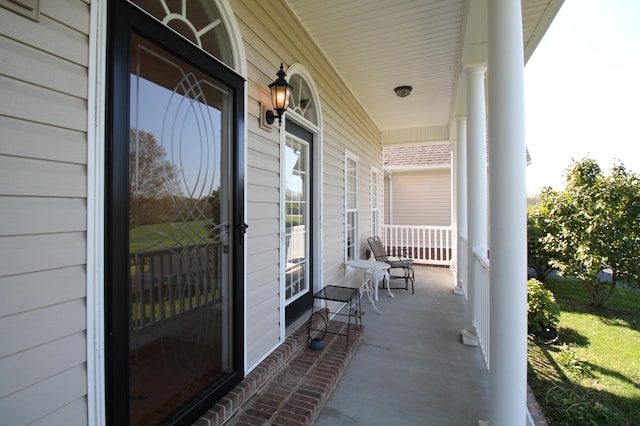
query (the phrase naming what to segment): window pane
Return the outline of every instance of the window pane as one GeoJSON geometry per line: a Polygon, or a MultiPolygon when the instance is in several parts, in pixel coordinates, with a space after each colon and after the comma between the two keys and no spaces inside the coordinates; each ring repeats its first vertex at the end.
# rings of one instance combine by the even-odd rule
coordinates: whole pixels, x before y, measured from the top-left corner
{"type": "Polygon", "coordinates": [[[371,175],[371,235],[378,235],[378,174],[376,170],[372,170],[371,175]]]}
{"type": "Polygon", "coordinates": [[[309,157],[308,156],[309,144],[287,135],[284,157],[285,171],[285,244],[286,255],[285,276],[285,287],[286,303],[293,301],[298,296],[307,292],[308,288],[307,266],[308,262],[307,254],[309,250],[308,246],[309,242],[308,230],[309,210],[308,206],[309,178],[307,174],[309,157]]]}
{"type": "Polygon", "coordinates": [[[356,249],[358,243],[357,239],[358,215],[358,193],[357,170],[358,162],[354,159],[346,156],[345,165],[346,171],[345,194],[346,211],[345,216],[346,231],[345,240],[345,255],[347,260],[357,259],[356,249]]]}
{"type": "Polygon", "coordinates": [[[289,109],[296,111],[299,114],[312,123],[317,124],[317,120],[315,107],[311,90],[307,82],[299,75],[293,74],[291,77],[289,82],[293,87],[290,100],[290,105],[289,109]]]}
{"type": "Polygon", "coordinates": [[[219,13],[212,0],[128,0],[135,4],[162,23],[227,65],[233,67],[232,51],[228,37],[219,13]]]}

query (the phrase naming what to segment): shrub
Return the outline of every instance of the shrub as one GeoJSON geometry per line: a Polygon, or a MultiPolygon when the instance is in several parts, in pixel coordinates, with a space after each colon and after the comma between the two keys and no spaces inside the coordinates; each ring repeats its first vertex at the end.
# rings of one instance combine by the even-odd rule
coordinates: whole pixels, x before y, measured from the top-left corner
{"type": "Polygon", "coordinates": [[[547,248],[542,240],[549,234],[555,232],[554,225],[551,221],[547,210],[539,206],[530,207],[527,212],[527,246],[528,266],[533,269],[536,278],[544,283],[553,269],[551,262],[555,252],[547,248]]]}
{"type": "Polygon", "coordinates": [[[544,287],[542,282],[532,277],[527,283],[527,292],[528,324],[529,332],[536,333],[542,332],[546,327],[554,327],[558,324],[560,317],[560,307],[556,301],[552,292],[544,287]]]}
{"type": "Polygon", "coordinates": [[[572,347],[564,343],[560,348],[556,358],[559,365],[563,367],[566,372],[575,376],[586,376],[590,375],[590,369],[589,364],[580,358],[576,350],[572,347]]]}

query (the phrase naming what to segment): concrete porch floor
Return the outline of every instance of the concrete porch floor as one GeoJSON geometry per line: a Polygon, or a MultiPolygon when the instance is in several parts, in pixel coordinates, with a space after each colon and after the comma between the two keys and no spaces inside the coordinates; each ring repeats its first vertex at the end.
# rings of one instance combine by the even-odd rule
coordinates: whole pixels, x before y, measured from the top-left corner
{"type": "MultiPolygon", "coordinates": [[[[453,295],[453,279],[450,269],[416,266],[415,294],[404,290],[392,290],[395,297],[390,298],[385,290],[379,290],[379,300],[375,303],[383,314],[377,314],[365,296],[362,300],[363,322],[366,332],[363,342],[346,369],[331,396],[322,409],[314,424],[320,426],[351,425],[446,425],[465,426],[478,425],[478,420],[487,420],[489,413],[489,385],[488,376],[479,348],[465,346],[461,343],[460,331],[467,326],[467,309],[464,296],[453,295]]],[[[401,282],[394,279],[393,287],[401,282]]]]}

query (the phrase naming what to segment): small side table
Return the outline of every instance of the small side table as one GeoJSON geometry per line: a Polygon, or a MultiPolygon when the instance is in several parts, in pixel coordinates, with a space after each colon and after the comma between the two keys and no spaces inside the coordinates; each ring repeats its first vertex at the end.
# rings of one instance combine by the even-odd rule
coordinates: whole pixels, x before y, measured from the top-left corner
{"type": "Polygon", "coordinates": [[[351,319],[354,318],[356,324],[362,326],[362,313],[358,288],[347,287],[328,285],[313,295],[314,300],[324,301],[324,305],[326,316],[324,319],[328,327],[330,313],[328,306],[328,301],[341,302],[346,305],[347,313],[339,312],[343,309],[344,305],[332,313],[335,315],[348,316],[347,333],[341,333],[333,332],[326,330],[322,330],[311,328],[311,322],[315,314],[321,314],[321,311],[312,311],[311,315],[308,321],[308,339],[311,340],[311,332],[316,331],[322,331],[330,334],[339,335],[343,335],[347,337],[345,347],[345,351],[348,347],[351,319]]]}
{"type": "Polygon", "coordinates": [[[360,298],[363,292],[365,292],[375,310],[380,314],[382,313],[376,306],[374,300],[378,301],[378,282],[383,279],[386,280],[386,287],[390,297],[394,297],[390,290],[389,281],[389,271],[390,265],[386,263],[372,260],[350,260],[345,262],[346,265],[352,267],[362,269],[362,284],[360,288],[360,298]]]}

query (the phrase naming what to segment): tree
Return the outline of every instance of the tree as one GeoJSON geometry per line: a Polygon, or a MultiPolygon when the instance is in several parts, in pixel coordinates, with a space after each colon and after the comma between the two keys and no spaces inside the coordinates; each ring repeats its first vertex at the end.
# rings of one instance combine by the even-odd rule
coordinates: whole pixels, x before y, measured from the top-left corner
{"type": "Polygon", "coordinates": [[[152,223],[161,223],[171,221],[174,217],[177,199],[180,195],[180,188],[177,168],[166,158],[167,154],[163,147],[159,145],[152,133],[140,130],[130,129],[129,156],[129,192],[130,226],[135,227],[152,223]]]}
{"type": "Polygon", "coordinates": [[[224,241],[228,235],[228,222],[222,223],[221,214],[221,188],[219,187],[213,190],[207,199],[208,205],[208,210],[210,213],[210,220],[207,221],[206,227],[208,231],[208,237],[214,241],[224,241]]]}
{"type": "Polygon", "coordinates": [[[567,170],[567,185],[563,191],[556,191],[549,188],[542,191],[541,196],[542,208],[546,209],[554,230],[543,238],[546,250],[553,251],[552,264],[564,276],[574,276],[584,281],[588,287],[592,304],[603,306],[613,297],[617,284],[623,282],[637,286],[640,273],[640,181],[638,175],[629,171],[621,164],[614,165],[610,176],[604,176],[595,160],[591,159],[584,159],[579,162],[574,162],[567,170]],[[611,281],[604,279],[602,271],[611,270],[611,281]]]}

